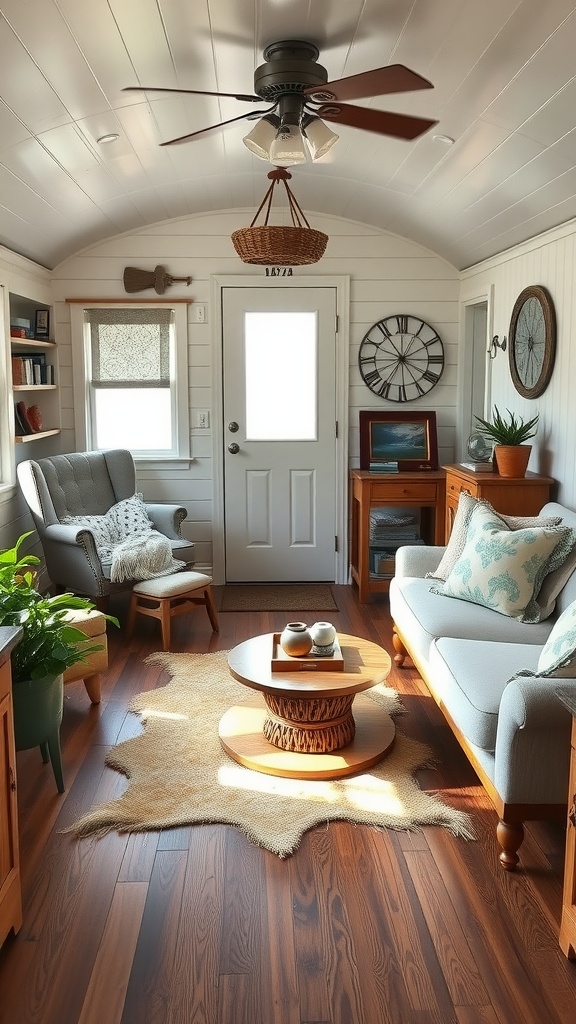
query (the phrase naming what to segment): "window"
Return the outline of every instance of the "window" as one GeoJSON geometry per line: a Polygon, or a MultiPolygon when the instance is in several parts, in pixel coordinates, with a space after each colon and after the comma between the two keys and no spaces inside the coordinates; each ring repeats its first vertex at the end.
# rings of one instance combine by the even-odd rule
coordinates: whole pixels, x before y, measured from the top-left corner
{"type": "Polygon", "coordinates": [[[188,457],[189,451],[188,413],[186,367],[186,323],[184,310],[162,306],[130,307],[97,307],[84,309],[86,412],[87,447],[94,449],[127,447],[135,457],[160,459],[188,457]]]}

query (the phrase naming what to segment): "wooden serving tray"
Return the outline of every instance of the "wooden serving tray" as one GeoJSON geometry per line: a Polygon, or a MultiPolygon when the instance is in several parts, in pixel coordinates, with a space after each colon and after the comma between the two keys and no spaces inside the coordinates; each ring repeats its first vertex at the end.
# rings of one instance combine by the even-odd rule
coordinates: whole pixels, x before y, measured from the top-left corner
{"type": "Polygon", "coordinates": [[[344,661],[337,636],[334,643],[334,653],[330,656],[319,656],[310,654],[298,657],[291,656],[285,653],[280,645],[280,633],[273,633],[271,672],[314,671],[343,671],[344,661]]]}

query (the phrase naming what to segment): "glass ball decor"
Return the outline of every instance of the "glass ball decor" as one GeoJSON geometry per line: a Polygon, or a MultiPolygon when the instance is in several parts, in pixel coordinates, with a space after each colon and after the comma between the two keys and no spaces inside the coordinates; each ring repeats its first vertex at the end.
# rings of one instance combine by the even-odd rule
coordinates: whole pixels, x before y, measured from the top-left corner
{"type": "Polygon", "coordinates": [[[492,460],[493,447],[480,432],[475,432],[470,435],[467,442],[467,451],[468,455],[473,462],[488,462],[492,460]]]}

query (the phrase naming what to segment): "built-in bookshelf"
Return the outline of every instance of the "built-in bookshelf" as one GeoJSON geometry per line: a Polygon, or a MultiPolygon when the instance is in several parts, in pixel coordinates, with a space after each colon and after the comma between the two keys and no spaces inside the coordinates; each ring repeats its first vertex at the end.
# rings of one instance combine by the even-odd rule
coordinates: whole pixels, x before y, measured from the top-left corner
{"type": "Polygon", "coordinates": [[[10,336],[12,385],[14,412],[14,439],[16,444],[40,440],[60,433],[60,413],[57,346],[50,336],[50,310],[39,306],[33,299],[10,293],[10,336]]]}

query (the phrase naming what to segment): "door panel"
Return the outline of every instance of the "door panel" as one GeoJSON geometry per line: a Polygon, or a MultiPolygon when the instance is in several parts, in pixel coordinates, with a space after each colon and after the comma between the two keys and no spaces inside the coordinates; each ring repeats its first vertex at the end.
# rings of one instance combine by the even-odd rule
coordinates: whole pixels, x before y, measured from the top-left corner
{"type": "Polygon", "coordinates": [[[224,481],[226,576],[228,582],[335,580],[335,476],[336,472],[335,389],[335,348],[336,292],[334,288],[223,288],[223,349],[224,481]]]}

